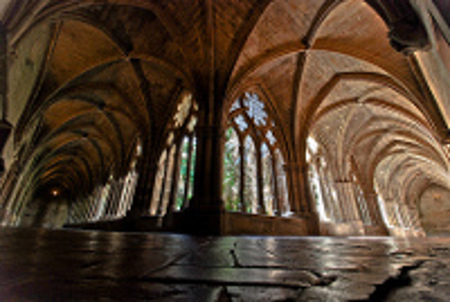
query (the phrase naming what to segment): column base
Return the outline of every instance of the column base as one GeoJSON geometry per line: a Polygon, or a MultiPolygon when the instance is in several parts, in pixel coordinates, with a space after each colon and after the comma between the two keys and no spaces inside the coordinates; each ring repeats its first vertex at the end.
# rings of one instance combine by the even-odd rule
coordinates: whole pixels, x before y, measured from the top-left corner
{"type": "Polygon", "coordinates": [[[202,206],[201,208],[191,207],[179,212],[168,213],[164,219],[164,229],[176,232],[197,235],[223,235],[225,228],[225,210],[220,206],[208,207],[202,206]]]}
{"type": "Polygon", "coordinates": [[[389,236],[389,231],[383,226],[377,226],[369,225],[365,225],[364,227],[366,236],[389,236]]]}
{"type": "Polygon", "coordinates": [[[334,223],[326,223],[322,222],[320,225],[320,234],[326,236],[365,236],[365,231],[363,223],[360,221],[348,221],[350,222],[334,223]]]}

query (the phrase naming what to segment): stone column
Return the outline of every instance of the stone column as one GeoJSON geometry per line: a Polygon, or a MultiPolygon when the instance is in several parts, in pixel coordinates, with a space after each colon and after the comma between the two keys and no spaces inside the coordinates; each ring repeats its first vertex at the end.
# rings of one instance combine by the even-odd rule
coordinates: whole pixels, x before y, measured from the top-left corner
{"type": "Polygon", "coordinates": [[[322,196],[324,200],[324,204],[325,208],[326,209],[330,219],[334,222],[338,222],[342,220],[342,217],[340,205],[336,203],[336,201],[330,192],[331,192],[330,183],[330,179],[328,179],[323,168],[324,167],[317,167],[317,172],[320,178],[322,196]]]}
{"type": "Polygon", "coordinates": [[[298,215],[306,215],[310,213],[311,206],[310,205],[311,201],[309,197],[308,181],[307,172],[308,167],[299,163],[291,162],[284,165],[287,181],[287,187],[289,194],[290,203],[291,211],[298,215]]]}
{"type": "Polygon", "coordinates": [[[186,167],[187,174],[187,178],[185,183],[183,201],[182,210],[184,210],[188,208],[189,202],[188,198],[191,184],[190,181],[191,169],[193,169],[192,160],[192,155],[194,144],[194,137],[191,135],[189,139],[188,152],[187,169],[186,167]]]}
{"type": "MultiPolygon", "coordinates": [[[[5,120],[1,120],[0,123],[0,154],[3,154],[3,149],[8,139],[12,129],[12,125],[8,122],[5,120]]],[[[5,164],[3,156],[1,157],[0,158],[0,177],[2,177],[5,172],[5,164]]]]}
{"type": "Polygon", "coordinates": [[[152,195],[155,177],[158,171],[159,158],[156,157],[154,153],[156,148],[151,148],[150,143],[146,138],[142,144],[142,155],[138,158],[136,171],[138,174],[137,182],[132,204],[126,215],[127,219],[132,220],[138,219],[141,216],[148,216],[150,209],[150,203],[152,200],[152,195]]]}
{"type": "Polygon", "coordinates": [[[223,217],[225,212],[221,195],[221,171],[222,167],[221,152],[221,141],[222,135],[219,126],[207,126],[203,125],[196,128],[196,132],[198,141],[197,147],[195,177],[194,186],[194,194],[189,204],[189,206],[185,211],[183,229],[188,232],[198,234],[211,234],[220,235],[223,231],[223,217]]]}
{"type": "Polygon", "coordinates": [[[0,177],[2,177],[5,171],[5,165],[3,157],[3,149],[8,139],[12,129],[12,125],[6,120],[7,116],[7,76],[8,78],[7,69],[7,51],[8,47],[7,34],[6,30],[0,22],[0,103],[1,109],[0,132],[0,155],[2,155],[0,158],[0,177]]]}
{"type": "Polygon", "coordinates": [[[363,223],[361,219],[356,199],[354,193],[354,184],[351,180],[345,179],[340,180],[336,180],[335,183],[337,189],[338,195],[338,199],[341,204],[343,222],[349,229],[342,230],[349,233],[344,235],[364,235],[364,228],[363,223]]]}
{"type": "Polygon", "coordinates": [[[1,184],[0,197],[0,221],[3,225],[9,219],[7,214],[10,214],[8,209],[11,209],[10,199],[13,191],[18,181],[20,175],[21,167],[18,160],[15,160],[11,166],[7,173],[2,180],[1,184]]]}
{"type": "Polygon", "coordinates": [[[337,190],[338,194],[338,198],[340,201],[342,206],[341,207],[344,221],[361,221],[359,211],[356,202],[354,194],[353,182],[350,180],[343,179],[345,180],[336,180],[335,183],[337,190]]]}
{"type": "Polygon", "coordinates": [[[370,191],[365,194],[367,206],[371,221],[373,226],[380,230],[381,234],[379,235],[387,235],[388,231],[384,221],[383,221],[380,208],[378,201],[378,195],[374,190],[370,191]]]}
{"type": "Polygon", "coordinates": [[[385,199],[386,210],[389,222],[390,225],[396,228],[398,228],[400,224],[399,223],[397,217],[396,205],[394,201],[391,199],[387,199],[389,198],[385,199]]]}
{"type": "Polygon", "coordinates": [[[176,209],[176,202],[178,187],[179,179],[180,173],[179,175],[179,170],[181,158],[181,152],[182,144],[181,142],[177,145],[174,158],[174,160],[172,172],[172,176],[171,174],[172,179],[169,198],[169,201],[167,210],[166,215],[168,214],[171,215],[176,209]]]}
{"type": "Polygon", "coordinates": [[[402,219],[403,219],[405,229],[406,228],[412,228],[412,223],[410,215],[410,210],[408,206],[406,204],[402,203],[401,206],[402,219]]]}
{"type": "Polygon", "coordinates": [[[418,211],[416,210],[418,209],[413,206],[409,206],[409,215],[411,220],[411,224],[413,229],[414,235],[417,237],[425,237],[426,235],[421,225],[418,211]]]}
{"type": "Polygon", "coordinates": [[[286,163],[285,168],[287,179],[287,187],[289,194],[291,209],[295,216],[307,219],[309,228],[308,233],[311,235],[316,235],[320,233],[319,222],[319,218],[311,197],[309,190],[308,179],[308,164],[292,163],[286,163]]]}

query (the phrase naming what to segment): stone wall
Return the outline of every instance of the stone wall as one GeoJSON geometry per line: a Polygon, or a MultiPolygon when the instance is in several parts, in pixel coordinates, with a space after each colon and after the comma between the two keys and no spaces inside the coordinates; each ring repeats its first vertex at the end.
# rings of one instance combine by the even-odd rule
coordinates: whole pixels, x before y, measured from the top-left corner
{"type": "Polygon", "coordinates": [[[438,186],[432,186],[423,192],[420,198],[419,207],[419,213],[423,228],[428,236],[433,235],[450,235],[450,191],[438,186]]]}
{"type": "Polygon", "coordinates": [[[225,214],[225,226],[224,235],[281,235],[304,236],[310,235],[307,219],[295,217],[281,217],[250,214],[227,212],[225,214]]]}

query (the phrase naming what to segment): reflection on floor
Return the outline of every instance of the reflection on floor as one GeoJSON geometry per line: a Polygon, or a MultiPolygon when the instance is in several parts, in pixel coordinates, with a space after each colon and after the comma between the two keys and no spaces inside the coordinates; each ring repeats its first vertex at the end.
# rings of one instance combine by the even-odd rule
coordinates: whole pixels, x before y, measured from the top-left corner
{"type": "Polygon", "coordinates": [[[55,231],[40,229],[0,229],[0,301],[125,301],[274,301],[346,301],[350,300],[397,301],[450,301],[450,238],[403,239],[383,238],[271,237],[193,237],[184,235],[115,233],[65,230],[55,231]]]}

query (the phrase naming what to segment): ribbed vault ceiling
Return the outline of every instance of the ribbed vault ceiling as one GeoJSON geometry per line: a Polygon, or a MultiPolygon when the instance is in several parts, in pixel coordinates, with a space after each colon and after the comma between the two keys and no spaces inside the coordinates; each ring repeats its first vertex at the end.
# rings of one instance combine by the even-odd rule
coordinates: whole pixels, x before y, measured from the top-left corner
{"type": "Polygon", "coordinates": [[[10,120],[18,122],[15,133],[15,144],[27,157],[26,168],[33,190],[48,186],[56,186],[75,194],[73,187],[87,193],[112,174],[120,176],[128,169],[131,155],[138,140],[144,141],[144,150],[158,145],[166,125],[173,114],[177,98],[184,89],[191,90],[195,97],[213,69],[216,88],[225,100],[231,101],[247,89],[258,87],[269,101],[288,141],[291,161],[304,159],[306,137],[312,135],[323,145],[338,175],[347,176],[351,157],[368,183],[375,183],[389,195],[398,183],[402,195],[414,188],[414,198],[420,195],[426,186],[433,183],[449,188],[448,155],[434,134],[434,126],[422,103],[426,97],[419,86],[406,56],[394,50],[389,44],[386,25],[373,9],[362,0],[335,1],[331,0],[218,1],[206,0],[151,1],[129,0],[44,0],[13,2],[12,13],[6,19],[10,37],[11,57],[9,98],[16,104],[9,109],[10,120]]]}

